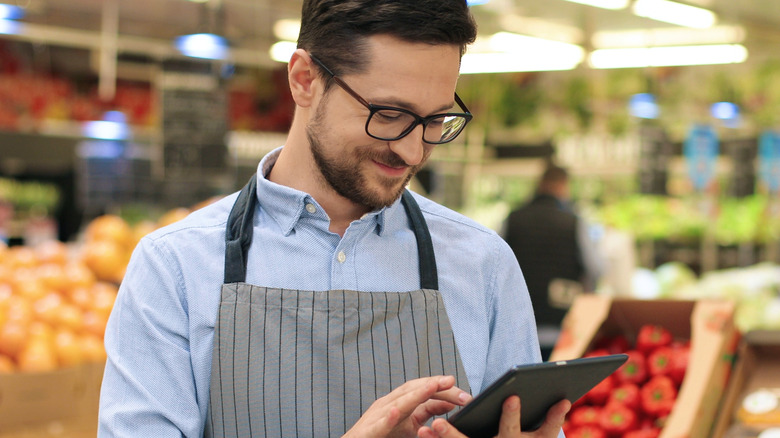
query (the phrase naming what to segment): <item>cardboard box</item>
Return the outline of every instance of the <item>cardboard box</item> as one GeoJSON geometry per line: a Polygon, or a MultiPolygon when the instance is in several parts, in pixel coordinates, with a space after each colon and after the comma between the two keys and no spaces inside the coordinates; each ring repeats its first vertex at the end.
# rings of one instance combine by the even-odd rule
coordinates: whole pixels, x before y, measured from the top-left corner
{"type": "Polygon", "coordinates": [[[104,363],[91,363],[46,373],[20,373],[0,375],[0,436],[4,437],[13,432],[43,426],[55,421],[74,423],[81,422],[92,422],[96,425],[104,363]]]}
{"type": "Polygon", "coordinates": [[[674,409],[668,418],[660,438],[701,438],[709,436],[727,382],[738,337],[733,321],[735,303],[730,301],[712,300],[687,301],[677,300],[649,300],[621,299],[592,294],[579,296],[574,302],[562,324],[562,332],[549,360],[561,360],[581,357],[601,338],[623,334],[633,342],[641,326],[649,323],[661,325],[668,329],[676,339],[691,339],[690,361],[674,409]]]}
{"type": "MultiPolygon", "coordinates": [[[[726,391],[716,425],[712,437],[717,438],[731,436],[757,436],[761,430],[766,429],[769,425],[747,425],[740,422],[737,416],[739,410],[745,397],[760,389],[780,389],[780,331],[753,331],[745,334],[740,344],[734,370],[726,391]]],[[[780,394],[776,395],[780,400],[780,394]]],[[[780,427],[779,423],[774,427],[780,427]]]]}

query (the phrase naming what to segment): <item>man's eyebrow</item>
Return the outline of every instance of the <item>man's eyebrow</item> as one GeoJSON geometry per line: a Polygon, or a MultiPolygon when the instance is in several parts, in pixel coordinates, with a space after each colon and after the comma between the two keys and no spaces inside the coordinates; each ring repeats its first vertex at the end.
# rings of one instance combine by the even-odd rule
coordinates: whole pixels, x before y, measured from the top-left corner
{"type": "MultiPolygon", "coordinates": [[[[409,110],[418,113],[419,109],[416,105],[410,102],[401,99],[393,98],[387,99],[380,99],[376,102],[369,102],[376,105],[393,106],[409,110]]],[[[428,115],[439,114],[443,112],[447,111],[455,107],[455,101],[453,100],[448,104],[436,109],[428,115]]]]}

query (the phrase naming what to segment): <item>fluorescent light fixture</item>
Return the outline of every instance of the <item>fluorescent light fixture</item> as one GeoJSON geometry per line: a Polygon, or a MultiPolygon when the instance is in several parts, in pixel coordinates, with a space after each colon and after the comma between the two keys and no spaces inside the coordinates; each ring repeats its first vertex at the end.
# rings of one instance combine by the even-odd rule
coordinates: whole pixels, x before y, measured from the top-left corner
{"type": "Polygon", "coordinates": [[[186,56],[207,59],[226,59],[228,54],[228,45],[227,40],[223,37],[218,35],[207,33],[200,33],[177,37],[175,41],[175,46],[180,52],[186,56]]]}
{"type": "Polygon", "coordinates": [[[509,32],[531,36],[546,39],[574,44],[580,44],[584,39],[584,32],[578,27],[561,24],[554,21],[508,13],[509,14],[503,14],[498,18],[502,29],[509,32]]]}
{"type": "Polygon", "coordinates": [[[125,115],[118,111],[109,111],[104,114],[104,120],[84,122],[82,129],[82,133],[86,137],[104,140],[125,140],[129,138],[130,134],[125,115]]]}
{"type": "Polygon", "coordinates": [[[0,19],[14,20],[22,18],[25,14],[24,9],[18,6],[5,4],[0,4],[0,19]]]}
{"type": "Polygon", "coordinates": [[[692,28],[708,28],[713,26],[717,19],[715,14],[709,10],[679,3],[667,0],[636,0],[633,6],[633,13],[639,16],[692,28]]]}
{"type": "Polygon", "coordinates": [[[711,45],[635,48],[603,49],[595,50],[590,54],[589,63],[594,68],[639,68],[648,67],[705,65],[739,63],[744,62],[748,56],[748,51],[744,46],[737,44],[729,45],[711,45]]]}
{"type": "Polygon", "coordinates": [[[656,119],[659,114],[659,108],[654,95],[649,93],[641,93],[631,96],[629,103],[629,110],[632,116],[647,119],[656,119]]]}
{"type": "Polygon", "coordinates": [[[485,4],[489,2],[489,0],[467,0],[467,5],[470,6],[480,5],[485,4]]]}
{"type": "Polygon", "coordinates": [[[567,1],[600,8],[614,10],[624,9],[628,6],[629,0],[567,0],[567,1]]]}
{"type": "Polygon", "coordinates": [[[465,74],[510,72],[533,71],[553,71],[574,69],[584,59],[585,53],[582,47],[572,44],[504,32],[500,32],[487,39],[479,39],[473,47],[481,50],[465,54],[462,59],[460,73],[465,74]]]}
{"type": "Polygon", "coordinates": [[[0,34],[12,35],[16,35],[21,33],[21,29],[22,27],[21,23],[12,20],[4,19],[0,19],[0,34]]]}
{"type": "Polygon", "coordinates": [[[282,19],[275,22],[273,28],[273,32],[277,39],[285,41],[297,41],[299,34],[301,25],[300,20],[292,19],[282,19]]]}
{"type": "Polygon", "coordinates": [[[675,27],[671,28],[661,28],[641,30],[613,31],[603,31],[595,32],[592,37],[592,44],[594,48],[640,47],[710,44],[734,44],[743,42],[745,38],[745,29],[740,26],[732,26],[722,25],[704,29],[696,29],[675,27]]]}
{"type": "Polygon", "coordinates": [[[297,43],[288,41],[279,41],[271,46],[270,51],[270,55],[273,60],[279,62],[287,63],[297,48],[297,43]]]}
{"type": "Polygon", "coordinates": [[[710,110],[713,117],[725,121],[734,120],[738,119],[740,114],[739,107],[735,104],[731,102],[717,102],[712,104],[710,110]]]}

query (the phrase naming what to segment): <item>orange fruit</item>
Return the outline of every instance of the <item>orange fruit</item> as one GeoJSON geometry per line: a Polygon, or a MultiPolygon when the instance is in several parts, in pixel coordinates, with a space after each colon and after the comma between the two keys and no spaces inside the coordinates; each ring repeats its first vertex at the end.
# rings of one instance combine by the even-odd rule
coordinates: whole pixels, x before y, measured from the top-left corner
{"type": "Polygon", "coordinates": [[[17,321],[8,320],[0,328],[0,354],[6,355],[12,357],[17,357],[17,356],[25,346],[29,337],[29,331],[27,325],[21,323],[17,321]]]}
{"type": "Polygon", "coordinates": [[[81,350],[85,359],[86,360],[92,362],[98,362],[106,360],[107,356],[102,338],[91,334],[85,334],[80,337],[81,350]]]}
{"type": "Polygon", "coordinates": [[[135,247],[141,239],[145,236],[158,228],[157,223],[147,220],[138,223],[133,227],[132,234],[133,234],[132,241],[132,247],[135,247]]]}
{"type": "Polygon", "coordinates": [[[0,374],[11,374],[15,372],[16,367],[14,361],[8,356],[0,354],[0,374]]]}
{"type": "Polygon", "coordinates": [[[158,227],[163,227],[174,223],[186,217],[190,212],[190,210],[186,208],[181,207],[172,209],[166,212],[158,219],[157,224],[158,227]]]}
{"type": "Polygon", "coordinates": [[[86,265],[79,261],[72,261],[65,265],[64,270],[68,284],[68,288],[71,289],[81,287],[91,287],[96,280],[95,276],[92,272],[86,265]]]}
{"type": "Polygon", "coordinates": [[[104,283],[96,283],[92,289],[92,298],[91,309],[96,312],[107,317],[110,314],[117,296],[118,288],[112,284],[104,283]]]}
{"type": "Polygon", "coordinates": [[[58,317],[57,325],[62,328],[74,331],[78,331],[82,329],[83,325],[83,321],[82,310],[77,305],[69,303],[63,303],[60,307],[58,317]]]}
{"type": "Polygon", "coordinates": [[[22,324],[26,326],[32,322],[33,316],[32,302],[25,298],[20,296],[14,295],[9,298],[6,311],[6,317],[8,321],[14,321],[22,324]]]}
{"type": "Polygon", "coordinates": [[[59,366],[62,367],[74,366],[83,363],[85,359],[81,345],[81,340],[73,332],[66,330],[58,330],[54,338],[54,349],[59,366]]]}
{"type": "Polygon", "coordinates": [[[63,299],[61,295],[55,292],[51,292],[39,299],[38,299],[33,302],[33,311],[35,319],[37,320],[53,326],[58,323],[60,309],[63,303],[63,299]]]}
{"type": "Polygon", "coordinates": [[[15,294],[30,300],[34,300],[45,296],[49,291],[38,278],[36,274],[36,270],[32,268],[19,268],[14,272],[11,283],[15,294]]]}
{"type": "Polygon", "coordinates": [[[18,369],[22,372],[48,372],[57,369],[57,357],[53,347],[49,343],[41,341],[34,341],[27,344],[18,355],[18,369]]]}
{"type": "Polygon", "coordinates": [[[65,264],[69,258],[69,251],[66,244],[57,240],[48,240],[38,244],[33,248],[39,263],[46,263],[65,264]]]}
{"type": "Polygon", "coordinates": [[[82,332],[97,336],[102,339],[105,333],[107,323],[108,319],[108,315],[101,314],[89,309],[83,313],[82,322],[83,320],[82,332]]]}
{"type": "Polygon", "coordinates": [[[36,271],[37,279],[47,288],[59,291],[65,291],[69,285],[69,280],[62,264],[48,262],[37,266],[36,271]]]}
{"type": "Polygon", "coordinates": [[[124,273],[124,269],[128,262],[128,257],[126,251],[122,246],[112,241],[103,240],[101,241],[94,241],[86,243],[83,249],[83,261],[88,268],[93,272],[98,280],[107,281],[120,282],[124,273]]]}
{"type": "Polygon", "coordinates": [[[70,302],[75,305],[82,310],[90,310],[92,303],[92,297],[91,288],[83,287],[75,287],[77,288],[70,289],[67,296],[68,296],[70,302]]]}
{"type": "Polygon", "coordinates": [[[36,341],[40,341],[48,343],[52,343],[54,339],[55,331],[49,324],[39,321],[33,321],[29,326],[29,335],[28,342],[36,341]]]}
{"type": "Polygon", "coordinates": [[[89,223],[85,231],[85,236],[87,241],[110,241],[118,244],[122,246],[128,245],[132,236],[132,230],[125,220],[116,215],[107,214],[96,218],[89,223]]]}
{"type": "Polygon", "coordinates": [[[15,246],[8,249],[4,258],[6,258],[9,265],[13,268],[33,267],[37,265],[37,257],[33,249],[25,246],[15,246]]]}

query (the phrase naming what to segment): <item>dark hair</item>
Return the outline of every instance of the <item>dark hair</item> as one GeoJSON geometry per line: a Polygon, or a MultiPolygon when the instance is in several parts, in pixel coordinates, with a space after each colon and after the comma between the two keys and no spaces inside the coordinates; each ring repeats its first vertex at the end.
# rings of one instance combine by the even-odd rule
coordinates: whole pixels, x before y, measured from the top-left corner
{"type": "Polygon", "coordinates": [[[549,193],[552,187],[558,184],[568,182],[568,173],[566,169],[553,163],[548,163],[538,183],[537,193],[549,193]]]}
{"type": "Polygon", "coordinates": [[[476,35],[476,25],[465,0],[304,0],[298,46],[314,54],[337,75],[363,72],[367,63],[365,50],[367,37],[380,34],[391,35],[405,41],[433,44],[450,44],[459,46],[462,57],[467,45],[475,41],[476,35]]]}

